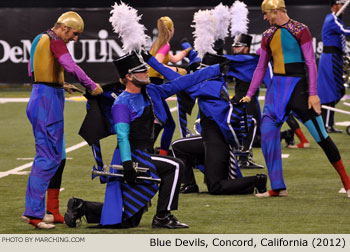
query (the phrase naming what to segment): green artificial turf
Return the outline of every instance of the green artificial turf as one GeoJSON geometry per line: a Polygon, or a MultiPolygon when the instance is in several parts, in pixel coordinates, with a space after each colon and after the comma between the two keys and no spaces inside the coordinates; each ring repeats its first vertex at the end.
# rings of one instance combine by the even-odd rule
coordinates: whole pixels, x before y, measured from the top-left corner
{"type": "MultiPolygon", "coordinates": [[[[92,229],[84,220],[81,226],[77,228],[70,228],[63,224],[57,224],[54,230],[38,230],[20,221],[20,217],[24,210],[25,194],[28,174],[6,176],[0,179],[0,234],[41,234],[45,233],[60,234],[91,234],[95,233],[104,234],[188,234],[239,234],[243,233],[256,234],[282,233],[293,234],[304,233],[329,234],[333,233],[350,234],[350,199],[337,191],[343,186],[337,174],[320,148],[311,137],[304,126],[301,127],[311,144],[311,149],[287,149],[283,141],[282,154],[290,154],[289,158],[283,160],[284,174],[290,197],[284,198],[257,198],[252,195],[241,195],[219,196],[209,195],[205,186],[202,173],[195,169],[196,178],[200,188],[200,193],[180,195],[179,204],[179,210],[173,212],[179,220],[190,225],[190,229],[174,230],[151,229],[151,222],[156,209],[157,195],[152,201],[152,205],[144,215],[139,226],[132,229],[92,229]]],[[[6,103],[0,105],[0,174],[31,161],[16,159],[34,157],[35,152],[31,126],[26,116],[26,103],[6,103]]],[[[69,198],[74,196],[93,201],[103,201],[104,197],[105,185],[100,184],[98,179],[91,180],[91,171],[94,161],[90,147],[86,146],[66,154],[68,158],[63,176],[62,185],[63,190],[60,195],[60,209],[63,215],[66,210],[66,205],[69,198]]],[[[65,125],[66,147],[70,147],[83,141],[78,132],[85,115],[85,102],[66,102],[65,109],[65,125]]],[[[344,133],[330,135],[340,150],[348,173],[350,173],[350,136],[344,133]]],[[[105,163],[109,163],[116,144],[116,136],[112,136],[102,141],[103,156],[105,163]]],[[[0,97],[29,97],[29,91],[1,91],[0,97]]],[[[260,148],[254,148],[254,160],[260,164],[265,164],[260,148]]],[[[247,176],[259,173],[267,173],[266,167],[264,170],[243,170],[243,174],[247,176]]],[[[350,121],[350,116],[336,113],[336,121],[350,121]]],[[[189,125],[193,125],[193,121],[197,113],[195,109],[191,117],[189,125]]],[[[177,127],[173,140],[179,138],[179,131],[177,127]]],[[[336,108],[350,110],[341,103],[336,108]]],[[[176,102],[170,102],[169,106],[174,107],[176,102]]],[[[173,117],[177,118],[176,111],[173,117]]],[[[29,172],[30,168],[23,170],[29,172]]]]}

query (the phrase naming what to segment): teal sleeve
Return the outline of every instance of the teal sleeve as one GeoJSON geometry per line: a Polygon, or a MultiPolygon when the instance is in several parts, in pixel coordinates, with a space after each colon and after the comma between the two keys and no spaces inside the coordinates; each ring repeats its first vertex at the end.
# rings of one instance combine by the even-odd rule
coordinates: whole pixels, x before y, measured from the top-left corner
{"type": "Polygon", "coordinates": [[[130,125],[126,123],[116,123],[114,126],[117,136],[118,143],[122,162],[129,161],[127,160],[132,160],[131,157],[131,150],[129,141],[129,137],[130,125]]]}

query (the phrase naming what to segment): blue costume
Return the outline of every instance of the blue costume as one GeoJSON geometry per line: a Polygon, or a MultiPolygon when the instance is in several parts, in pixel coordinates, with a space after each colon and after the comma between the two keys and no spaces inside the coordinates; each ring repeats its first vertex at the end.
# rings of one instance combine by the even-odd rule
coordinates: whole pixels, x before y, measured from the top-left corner
{"type": "MultiPolygon", "coordinates": [[[[213,120],[217,122],[220,127],[222,132],[227,140],[227,142],[235,148],[240,147],[241,143],[240,142],[242,135],[235,137],[236,133],[231,130],[235,129],[231,127],[231,123],[236,122],[241,118],[235,118],[232,114],[232,104],[227,100],[223,99],[223,93],[226,98],[230,97],[229,96],[224,78],[220,77],[221,78],[209,78],[205,81],[189,87],[185,90],[194,100],[198,97],[198,104],[202,112],[208,117],[213,120]]],[[[169,80],[173,80],[180,77],[181,75],[169,69],[160,70],[158,71],[169,80]]],[[[147,63],[151,65],[153,68],[158,67],[155,59],[151,58],[147,63]]],[[[232,62],[231,64],[237,67],[242,63],[232,62]]],[[[242,130],[237,130],[237,134],[242,134],[242,130]]],[[[237,76],[236,73],[232,73],[233,76],[237,76]]]]}
{"type": "Polygon", "coordinates": [[[318,76],[317,80],[318,88],[318,94],[322,104],[338,101],[345,93],[344,81],[342,76],[343,56],[346,42],[345,37],[350,35],[350,27],[345,27],[341,19],[334,14],[336,13],[331,13],[326,16],[322,30],[323,53],[321,55],[318,67],[318,76]]]}
{"type": "Polygon", "coordinates": [[[261,127],[262,137],[262,149],[269,174],[272,191],[268,192],[270,196],[276,196],[281,190],[286,189],[283,176],[282,165],[280,135],[280,129],[283,123],[292,111],[297,114],[308,129],[315,140],[323,149],[329,160],[338,172],[346,189],[349,188],[349,179],[346,174],[339,152],[332,140],[326,133],[321,116],[317,115],[313,109],[308,109],[308,102],[309,96],[313,96],[317,94],[316,76],[316,67],[311,35],[307,26],[292,19],[281,26],[273,26],[264,32],[262,37],[260,58],[249,89],[247,93],[247,97],[253,97],[263,78],[268,64],[272,57],[273,62],[274,76],[267,90],[261,127]],[[304,68],[306,64],[308,70],[309,84],[309,88],[307,87],[306,74],[304,68]]]}
{"type": "MultiPolygon", "coordinates": [[[[187,114],[191,115],[193,107],[194,107],[195,103],[195,99],[189,95],[186,91],[181,91],[181,92],[177,94],[177,103],[178,123],[181,137],[185,137],[189,135],[191,135],[191,131],[187,128],[187,114]]],[[[200,64],[201,59],[198,56],[197,52],[192,49],[188,53],[187,57],[189,61],[188,64],[187,68],[186,68],[188,72],[192,72],[196,70],[200,64]]],[[[182,49],[192,48],[191,44],[186,41],[181,42],[182,49]]]]}
{"type": "MultiPolygon", "coordinates": [[[[336,13],[331,13],[326,16],[323,26],[322,31],[323,51],[320,58],[318,68],[318,76],[317,80],[318,88],[318,94],[322,104],[334,107],[345,93],[345,90],[343,76],[343,58],[346,42],[345,36],[350,36],[350,27],[345,27],[341,19],[334,14],[336,13]]],[[[323,110],[322,113],[326,127],[333,127],[334,123],[334,112],[327,110],[323,110]]]]}
{"type": "MultiPolygon", "coordinates": [[[[97,86],[74,62],[66,46],[65,41],[57,36],[51,29],[38,35],[34,40],[31,49],[31,58],[29,66],[29,75],[33,77],[33,87],[30,99],[27,108],[27,115],[32,125],[35,142],[36,153],[28,183],[26,195],[26,208],[23,215],[35,219],[42,219],[45,214],[45,195],[48,188],[48,192],[54,191],[55,195],[55,213],[53,213],[56,219],[53,221],[57,222],[58,210],[58,196],[60,184],[60,178],[55,188],[50,188],[49,184],[59,168],[62,161],[65,160],[64,125],[63,115],[65,98],[63,86],[64,84],[64,70],[70,73],[90,91],[94,90],[97,86]]],[[[63,164],[59,176],[62,176],[63,168],[63,164]]],[[[48,204],[52,197],[48,194],[48,204]]]]}
{"type": "MultiPolygon", "coordinates": [[[[250,125],[245,125],[244,116],[244,109],[233,105],[230,100],[226,87],[226,83],[222,77],[218,77],[209,79],[196,85],[190,87],[185,90],[194,100],[198,97],[198,105],[201,112],[202,136],[187,137],[176,141],[172,144],[174,154],[184,161],[186,166],[185,175],[188,171],[192,171],[192,160],[193,156],[205,164],[204,171],[206,178],[208,189],[211,194],[229,194],[252,193],[255,187],[259,187],[259,191],[264,192],[264,187],[266,190],[266,179],[264,182],[263,176],[255,176],[243,177],[235,161],[235,157],[231,155],[233,150],[239,149],[246,132],[250,125]],[[189,154],[191,157],[185,159],[189,154]],[[204,145],[207,147],[204,152],[204,145]]],[[[162,73],[167,79],[174,79],[178,74],[174,72],[162,73]]],[[[148,63],[153,67],[151,59],[148,63]]]]}
{"type": "MultiPolygon", "coordinates": [[[[161,175],[157,162],[170,159],[166,157],[151,155],[147,152],[153,145],[153,130],[152,130],[154,118],[153,113],[161,121],[166,120],[166,113],[162,102],[168,97],[175,94],[180,91],[197,83],[203,82],[207,79],[221,74],[218,66],[214,66],[203,71],[172,80],[171,82],[160,85],[150,84],[143,88],[141,94],[133,94],[125,91],[116,99],[112,108],[112,117],[118,140],[118,147],[115,152],[113,157],[112,164],[118,164],[132,160],[138,163],[140,167],[146,167],[150,168],[149,175],[156,178],[161,175]]],[[[144,208],[146,204],[157,192],[158,186],[153,183],[134,184],[134,185],[122,183],[116,180],[109,180],[107,184],[105,200],[102,212],[101,221],[101,225],[109,225],[121,223],[131,217],[144,208]]],[[[168,210],[173,210],[177,208],[178,186],[178,168],[173,182],[167,189],[160,190],[158,202],[157,211],[168,210]]]]}
{"type": "MultiPolygon", "coordinates": [[[[256,54],[235,54],[233,55],[225,55],[231,62],[229,70],[227,75],[235,78],[235,94],[232,99],[236,104],[244,97],[247,92],[260,56],[256,54]]],[[[248,105],[247,103],[247,113],[253,116],[255,124],[255,128],[253,126],[243,144],[243,149],[246,151],[251,151],[252,146],[259,147],[261,146],[260,140],[261,138],[260,126],[261,120],[261,110],[260,105],[258,99],[259,91],[257,91],[248,105]]],[[[267,71],[263,81],[266,86],[270,83],[272,71],[267,71]]],[[[243,156],[240,163],[244,166],[247,160],[243,156]]]]}

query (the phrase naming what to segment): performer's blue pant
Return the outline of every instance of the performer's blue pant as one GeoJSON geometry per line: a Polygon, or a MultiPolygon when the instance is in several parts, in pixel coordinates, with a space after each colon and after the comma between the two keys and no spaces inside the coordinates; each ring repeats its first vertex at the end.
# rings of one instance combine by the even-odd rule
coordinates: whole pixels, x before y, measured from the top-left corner
{"type": "Polygon", "coordinates": [[[292,110],[297,115],[308,129],[315,140],[323,150],[332,164],[340,160],[340,155],[336,146],[326,132],[324,126],[321,116],[316,114],[313,109],[308,109],[308,100],[307,83],[305,78],[301,78],[280,76],[275,76],[267,91],[261,127],[262,138],[261,139],[262,149],[269,175],[272,190],[279,189],[285,189],[286,187],[283,177],[280,136],[280,130],[282,125],[292,110]]]}
{"type": "Polygon", "coordinates": [[[54,175],[65,155],[64,147],[64,123],[63,119],[64,103],[64,89],[59,89],[40,84],[34,84],[29,102],[27,108],[27,115],[32,125],[35,142],[36,153],[31,172],[28,179],[26,195],[25,211],[23,215],[42,219],[45,214],[45,196],[50,180],[54,175]]]}

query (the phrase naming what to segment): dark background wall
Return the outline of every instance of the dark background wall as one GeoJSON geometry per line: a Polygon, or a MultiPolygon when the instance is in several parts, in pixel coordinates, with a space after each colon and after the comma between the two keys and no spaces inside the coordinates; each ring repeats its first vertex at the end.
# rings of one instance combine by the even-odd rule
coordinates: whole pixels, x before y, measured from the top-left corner
{"type": "MultiPolygon", "coordinates": [[[[30,55],[29,51],[33,38],[38,34],[52,27],[60,14],[66,11],[74,9],[84,18],[85,28],[77,43],[70,43],[70,49],[73,49],[72,56],[94,81],[101,83],[115,82],[118,78],[112,60],[122,54],[122,44],[117,35],[113,31],[109,19],[111,7],[115,1],[67,0],[56,1],[26,0],[21,1],[15,0],[0,0],[0,84],[20,84],[32,82],[27,75],[27,67],[30,55]]],[[[181,49],[180,42],[182,38],[186,37],[193,43],[193,30],[191,26],[194,13],[200,9],[212,8],[221,2],[230,7],[234,1],[196,1],[169,0],[157,1],[123,1],[138,10],[138,14],[143,16],[140,22],[147,28],[146,34],[155,39],[157,35],[156,24],[158,18],[162,16],[169,16],[174,20],[175,28],[175,35],[170,43],[173,54],[181,49]]],[[[290,1],[286,0],[289,16],[308,25],[314,40],[314,46],[317,58],[322,50],[321,31],[324,18],[330,10],[327,0],[319,1],[290,1]]],[[[263,21],[263,17],[260,8],[261,1],[244,0],[249,10],[249,33],[254,36],[252,52],[253,54],[259,46],[262,32],[268,28],[268,23],[263,21]]],[[[225,42],[226,53],[231,54],[231,46],[233,38],[228,37],[225,42]]],[[[350,24],[350,15],[344,15],[344,22],[350,24]]],[[[76,81],[68,76],[66,80],[74,82],[76,81]]]]}
{"type": "MultiPolygon", "coordinates": [[[[0,7],[75,7],[79,8],[96,7],[109,7],[114,4],[115,0],[0,0],[0,7]]],[[[128,3],[134,7],[168,7],[205,6],[217,6],[220,2],[226,5],[232,5],[233,0],[228,1],[226,0],[212,0],[208,1],[202,0],[129,0],[131,1],[125,0],[124,3],[128,3]]],[[[286,6],[293,5],[327,5],[329,1],[327,0],[285,0],[286,6]]],[[[243,0],[249,6],[260,6],[263,0],[243,0]]]]}

